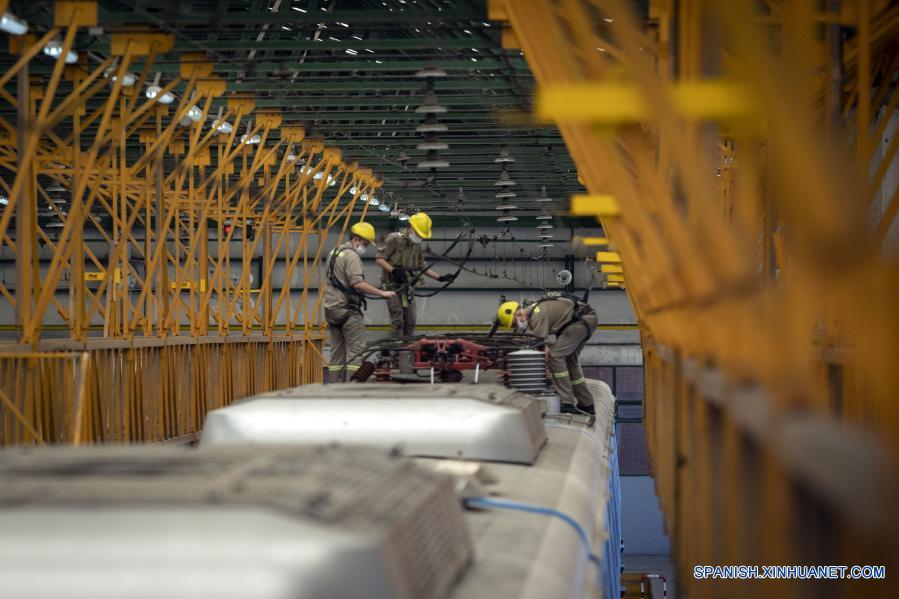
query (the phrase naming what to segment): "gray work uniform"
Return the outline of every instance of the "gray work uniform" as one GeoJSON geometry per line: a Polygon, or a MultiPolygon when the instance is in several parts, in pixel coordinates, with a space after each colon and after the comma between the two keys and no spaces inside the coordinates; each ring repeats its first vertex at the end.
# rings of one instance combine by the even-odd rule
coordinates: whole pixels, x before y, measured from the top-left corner
{"type": "Polygon", "coordinates": [[[577,303],[569,298],[554,298],[541,301],[527,309],[529,327],[537,337],[544,339],[552,335],[556,336],[555,342],[550,345],[547,360],[552,382],[563,403],[585,407],[593,405],[593,398],[586,384],[585,378],[579,362],[579,355],[595,329],[597,322],[596,312],[586,304],[582,304],[580,319],[575,319],[577,303]]]}
{"type": "MultiPolygon", "coordinates": [[[[385,260],[394,267],[401,267],[409,270],[420,271],[424,265],[421,246],[412,242],[406,233],[394,232],[387,236],[383,245],[378,248],[377,257],[385,260]]],[[[403,293],[398,293],[395,297],[387,299],[387,307],[391,322],[391,336],[395,338],[414,335],[416,323],[415,307],[413,303],[414,295],[414,288],[410,287],[403,293]]],[[[395,291],[399,289],[400,285],[391,274],[383,269],[381,278],[382,288],[395,291]]]]}
{"type": "Polygon", "coordinates": [[[335,248],[329,256],[328,279],[325,289],[323,304],[330,334],[331,350],[329,369],[330,381],[344,381],[358,369],[361,361],[359,354],[365,349],[365,325],[362,313],[361,294],[348,293],[344,290],[353,290],[353,285],[364,280],[362,260],[351,244],[347,242],[335,248]]]}

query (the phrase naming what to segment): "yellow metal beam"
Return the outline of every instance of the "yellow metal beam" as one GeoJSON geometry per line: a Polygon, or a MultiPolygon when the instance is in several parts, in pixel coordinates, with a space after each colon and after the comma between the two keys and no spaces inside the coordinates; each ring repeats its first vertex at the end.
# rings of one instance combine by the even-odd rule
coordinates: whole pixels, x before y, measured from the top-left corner
{"type": "Polygon", "coordinates": [[[607,237],[587,237],[575,236],[572,242],[575,247],[586,247],[609,246],[611,242],[607,237]]]}
{"type": "Polygon", "coordinates": [[[592,195],[576,195],[571,198],[570,213],[573,216],[583,216],[614,217],[620,215],[620,210],[618,202],[614,195],[607,194],[596,194],[592,195]]]}
{"type": "Polygon", "coordinates": [[[164,53],[170,51],[174,45],[174,36],[170,34],[130,32],[114,33],[110,34],[110,53],[114,56],[124,56],[130,44],[130,50],[133,56],[146,56],[156,53],[164,53]]]}
{"type": "Polygon", "coordinates": [[[508,21],[509,17],[506,7],[506,0],[489,0],[488,5],[488,19],[495,21],[508,21]]]}
{"type": "Polygon", "coordinates": [[[56,27],[65,27],[72,25],[79,27],[87,27],[96,26],[98,13],[97,2],[92,0],[56,0],[55,4],[54,19],[54,23],[56,27]]]}
{"type": "Polygon", "coordinates": [[[600,263],[620,263],[621,261],[620,255],[616,252],[596,252],[596,261],[600,263]]]}
{"type": "MultiPolygon", "coordinates": [[[[538,94],[536,111],[539,118],[552,122],[586,122],[611,125],[640,122],[654,119],[654,110],[643,92],[633,83],[597,83],[555,84],[542,88],[538,94]]],[[[664,90],[678,115],[691,120],[725,121],[752,117],[758,114],[758,109],[749,89],[739,83],[723,80],[706,80],[702,81],[681,81],[670,85],[664,90]]]]}

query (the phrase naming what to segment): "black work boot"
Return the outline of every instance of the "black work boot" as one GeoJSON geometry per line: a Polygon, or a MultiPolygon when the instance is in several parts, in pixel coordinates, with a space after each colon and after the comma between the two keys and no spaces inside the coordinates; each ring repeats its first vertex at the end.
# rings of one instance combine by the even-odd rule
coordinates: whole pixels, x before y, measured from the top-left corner
{"type": "Polygon", "coordinates": [[[591,405],[591,412],[587,412],[581,409],[577,406],[573,404],[566,403],[562,403],[560,409],[560,413],[567,414],[572,414],[576,415],[589,416],[593,415],[591,405]]]}
{"type": "Polygon", "coordinates": [[[369,361],[364,361],[352,376],[349,382],[364,382],[375,372],[375,364],[369,361]]]}

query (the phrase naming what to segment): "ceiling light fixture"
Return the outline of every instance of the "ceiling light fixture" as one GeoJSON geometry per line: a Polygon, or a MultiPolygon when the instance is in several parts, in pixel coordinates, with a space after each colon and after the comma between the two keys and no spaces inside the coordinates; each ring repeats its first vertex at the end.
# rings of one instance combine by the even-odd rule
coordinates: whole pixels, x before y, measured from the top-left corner
{"type": "Polygon", "coordinates": [[[4,31],[12,35],[23,35],[27,32],[29,27],[27,22],[9,12],[4,12],[0,20],[0,30],[4,31]]]}
{"type": "MultiPolygon", "coordinates": [[[[130,72],[125,72],[122,78],[122,87],[130,87],[134,85],[136,81],[136,76],[130,72]]],[[[112,66],[105,70],[103,75],[107,78],[110,78],[114,84],[117,80],[117,66],[112,66]]]]}
{"type": "Polygon", "coordinates": [[[163,89],[159,84],[161,76],[161,73],[156,73],[154,80],[145,90],[145,95],[148,99],[155,100],[161,104],[170,104],[174,101],[175,97],[171,92],[162,93],[163,89]]]}
{"type": "Polygon", "coordinates": [[[169,104],[173,102],[175,98],[174,95],[169,92],[159,95],[164,89],[157,85],[149,85],[144,95],[149,99],[156,99],[161,104],[169,104]]]}
{"type": "Polygon", "coordinates": [[[62,54],[63,48],[63,44],[58,40],[50,40],[45,46],[42,51],[46,55],[52,58],[58,58],[62,54]]]}
{"type": "MultiPolygon", "coordinates": [[[[329,188],[336,185],[337,181],[336,177],[329,175],[327,180],[329,188]]],[[[321,180],[325,177],[322,171],[317,171],[313,176],[313,180],[321,180]]],[[[312,170],[307,168],[306,171],[307,173],[312,170]]]]}
{"type": "Polygon", "coordinates": [[[192,105],[187,112],[187,116],[191,121],[196,122],[200,121],[203,115],[203,111],[196,105],[192,105]]]}
{"type": "MultiPolygon", "coordinates": [[[[59,58],[62,54],[64,48],[62,42],[58,40],[50,40],[43,49],[44,54],[52,58],[59,58]]],[[[78,54],[74,50],[70,50],[66,53],[65,60],[65,64],[75,64],[78,60],[78,54]]]]}
{"type": "Polygon", "coordinates": [[[212,123],[212,127],[218,132],[222,134],[230,134],[233,130],[233,125],[230,123],[222,119],[224,107],[219,107],[217,115],[212,123]]]}

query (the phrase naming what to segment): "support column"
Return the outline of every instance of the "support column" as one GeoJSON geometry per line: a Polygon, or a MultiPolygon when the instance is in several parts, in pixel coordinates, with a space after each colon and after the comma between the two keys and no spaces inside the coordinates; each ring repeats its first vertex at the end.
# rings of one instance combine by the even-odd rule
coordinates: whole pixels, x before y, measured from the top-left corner
{"type": "MultiPolygon", "coordinates": [[[[90,323],[86,322],[86,317],[84,267],[84,226],[73,227],[72,234],[72,246],[70,292],[70,328],[73,339],[78,340],[83,340],[90,323]]],[[[69,183],[70,187],[71,197],[69,212],[74,213],[74,206],[76,202],[81,202],[83,198],[74,196],[79,186],[81,155],[81,107],[76,107],[73,113],[73,153],[74,165],[72,178],[69,183]]],[[[81,77],[81,71],[73,70],[73,85],[78,87],[81,77]]]]}
{"type": "Polygon", "coordinates": [[[16,260],[16,322],[23,330],[22,343],[30,343],[36,340],[25,334],[26,327],[32,318],[34,309],[34,297],[36,246],[36,193],[35,176],[32,158],[23,154],[27,144],[26,139],[33,125],[30,92],[29,68],[26,63],[19,72],[17,86],[18,116],[17,139],[19,175],[23,181],[15,206],[17,259],[16,260]]]}
{"type": "MultiPolygon", "coordinates": [[[[262,268],[260,274],[260,284],[259,299],[263,304],[263,330],[265,334],[270,336],[273,331],[272,314],[271,271],[272,267],[271,260],[272,256],[271,237],[271,207],[273,191],[269,191],[266,195],[264,202],[263,218],[260,229],[257,233],[262,235],[262,268]]],[[[269,164],[264,166],[264,184],[267,189],[271,183],[271,176],[269,164]]]]}

